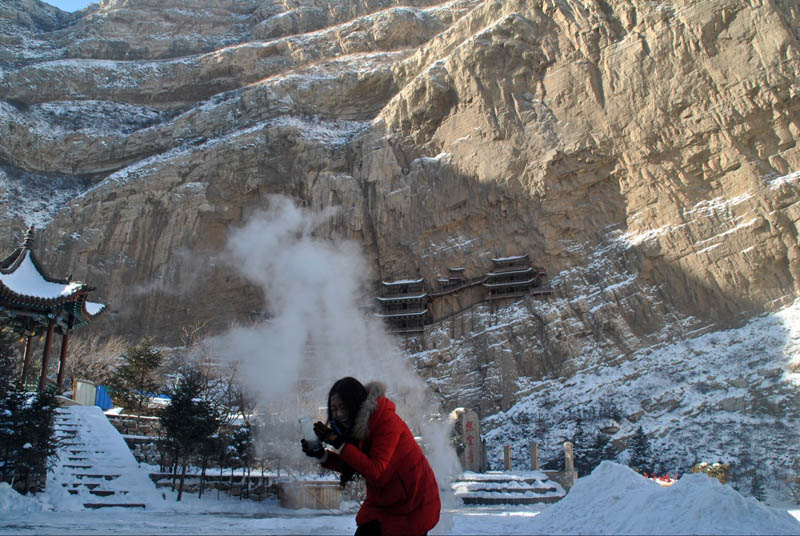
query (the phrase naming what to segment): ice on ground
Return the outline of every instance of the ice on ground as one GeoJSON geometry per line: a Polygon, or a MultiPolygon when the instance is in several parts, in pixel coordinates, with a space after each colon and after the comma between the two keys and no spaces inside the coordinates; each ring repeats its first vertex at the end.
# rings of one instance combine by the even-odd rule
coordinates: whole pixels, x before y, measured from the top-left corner
{"type": "Polygon", "coordinates": [[[533,519],[529,528],[537,534],[800,534],[800,523],[788,512],[767,506],[752,498],[745,498],[732,488],[704,474],[685,474],[671,487],[665,487],[636,473],[628,467],[605,460],[588,476],[578,480],[566,497],[533,519]]]}

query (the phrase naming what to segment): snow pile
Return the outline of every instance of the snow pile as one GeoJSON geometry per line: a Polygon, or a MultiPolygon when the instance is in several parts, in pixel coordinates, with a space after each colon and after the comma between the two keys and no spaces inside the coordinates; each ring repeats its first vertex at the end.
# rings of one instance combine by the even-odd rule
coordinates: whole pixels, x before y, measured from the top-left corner
{"type": "Polygon", "coordinates": [[[564,499],[544,511],[532,521],[529,528],[532,532],[548,534],[800,534],[800,522],[785,511],[768,507],[751,498],[745,498],[729,486],[724,486],[714,479],[702,474],[685,474],[673,486],[663,487],[626,467],[609,461],[603,461],[589,476],[579,479],[564,499]]]}
{"type": "Polygon", "coordinates": [[[45,510],[44,504],[35,496],[22,495],[15,491],[7,482],[0,482],[0,512],[9,512],[20,513],[39,512],[45,510]]]}
{"type": "Polygon", "coordinates": [[[0,482],[0,513],[12,513],[16,515],[44,512],[73,511],[83,510],[83,506],[76,498],[72,496],[61,486],[48,486],[44,493],[22,495],[15,490],[6,482],[0,482]]]}

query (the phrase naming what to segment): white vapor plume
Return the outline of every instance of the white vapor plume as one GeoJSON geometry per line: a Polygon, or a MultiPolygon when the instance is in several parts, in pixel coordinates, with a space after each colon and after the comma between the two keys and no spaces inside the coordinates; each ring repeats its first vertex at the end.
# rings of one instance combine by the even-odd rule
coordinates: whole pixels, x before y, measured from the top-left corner
{"type": "Polygon", "coordinates": [[[442,486],[461,468],[449,443],[449,430],[446,420],[429,418],[439,413],[439,404],[391,338],[386,333],[382,322],[363,307],[375,301],[369,290],[369,266],[356,242],[319,239],[312,234],[315,228],[332,214],[309,212],[283,197],[271,197],[269,211],[253,216],[246,225],[232,233],[228,245],[231,258],[242,275],[263,290],[270,319],[259,325],[237,327],[214,340],[215,353],[239,362],[241,375],[250,391],[258,394],[260,404],[269,405],[281,401],[285,407],[295,405],[296,415],[302,415],[309,407],[326,406],[328,390],[335,380],[345,376],[353,376],[362,382],[381,381],[387,385],[387,396],[397,404],[398,412],[423,439],[428,457],[442,486]]]}

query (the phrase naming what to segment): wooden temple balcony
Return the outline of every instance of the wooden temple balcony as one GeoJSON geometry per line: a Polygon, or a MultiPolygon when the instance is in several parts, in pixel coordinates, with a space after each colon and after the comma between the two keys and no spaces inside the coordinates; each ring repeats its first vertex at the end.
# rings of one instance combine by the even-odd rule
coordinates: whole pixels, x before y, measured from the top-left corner
{"type": "Polygon", "coordinates": [[[391,333],[420,333],[424,332],[424,323],[419,325],[409,326],[400,326],[390,325],[388,331],[391,333]]]}
{"type": "Polygon", "coordinates": [[[424,280],[420,278],[421,279],[408,279],[393,281],[382,281],[383,291],[383,298],[387,298],[405,296],[411,296],[425,294],[424,284],[424,280]]]}
{"type": "Polygon", "coordinates": [[[493,300],[507,298],[526,296],[531,290],[530,286],[521,287],[519,286],[510,286],[508,287],[501,287],[489,289],[486,296],[486,300],[493,300]]]}

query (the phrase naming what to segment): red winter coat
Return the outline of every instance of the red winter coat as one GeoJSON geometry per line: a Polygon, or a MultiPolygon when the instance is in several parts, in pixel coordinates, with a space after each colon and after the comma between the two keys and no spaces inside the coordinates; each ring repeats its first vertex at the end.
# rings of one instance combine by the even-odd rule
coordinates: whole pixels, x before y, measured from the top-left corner
{"type": "Polygon", "coordinates": [[[353,436],[358,444],[346,444],[338,455],[330,450],[323,466],[340,472],[349,466],[365,477],[366,497],[356,517],[357,526],[375,520],[380,520],[382,535],[402,535],[407,536],[426,533],[438,523],[441,507],[437,481],[428,462],[405,422],[395,412],[396,405],[384,396],[386,386],[376,382],[367,385],[368,395],[355,418],[353,436]]]}

